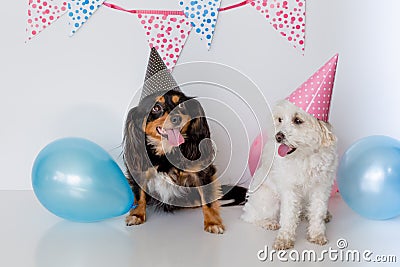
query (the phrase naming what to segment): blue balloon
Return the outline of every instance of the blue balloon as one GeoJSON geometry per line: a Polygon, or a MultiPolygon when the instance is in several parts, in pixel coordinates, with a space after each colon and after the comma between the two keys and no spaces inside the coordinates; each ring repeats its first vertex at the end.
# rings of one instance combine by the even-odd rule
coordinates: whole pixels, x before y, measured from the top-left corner
{"type": "Polygon", "coordinates": [[[380,220],[389,219],[400,215],[400,142],[392,138],[385,136],[370,136],[360,140],[354,144],[346,151],[341,160],[339,165],[337,178],[339,191],[345,201],[354,211],[367,218],[380,220]]]}
{"type": "Polygon", "coordinates": [[[134,196],[128,183],[120,168],[108,153],[98,145],[88,140],[80,138],[65,138],[54,141],[41,150],[34,162],[32,172],[32,184],[34,192],[41,204],[51,212],[58,216],[69,220],[81,222],[91,222],[119,216],[127,212],[133,206],[134,196]]]}

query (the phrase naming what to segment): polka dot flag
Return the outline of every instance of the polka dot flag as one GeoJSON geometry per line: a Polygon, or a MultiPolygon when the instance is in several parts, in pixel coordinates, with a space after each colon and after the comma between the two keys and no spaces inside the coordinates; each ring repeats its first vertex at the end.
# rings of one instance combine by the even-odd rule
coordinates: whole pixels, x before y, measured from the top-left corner
{"type": "Polygon", "coordinates": [[[69,0],[68,5],[68,14],[70,30],[70,34],[71,36],[76,33],[76,32],[94,13],[105,1],[106,0],[69,0]]]}
{"type": "Polygon", "coordinates": [[[295,48],[304,53],[305,39],[305,0],[256,0],[250,3],[254,8],[258,11],[267,19],[274,28],[277,31],[295,48]]]}
{"type": "Polygon", "coordinates": [[[28,5],[28,14],[26,31],[27,33],[27,39],[30,40],[38,34],[43,30],[49,26],[67,11],[67,1],[35,0],[29,0],[28,5]]]}
{"type": "Polygon", "coordinates": [[[168,68],[171,69],[175,66],[186,41],[191,31],[191,26],[184,16],[174,15],[165,15],[137,14],[137,17],[143,27],[144,27],[146,36],[149,43],[150,48],[155,48],[168,68]]]}
{"type": "Polygon", "coordinates": [[[179,4],[184,7],[184,11],[185,15],[191,23],[194,29],[195,33],[199,34],[201,39],[206,42],[208,50],[210,48],[218,16],[218,10],[221,4],[221,0],[182,0],[179,4]]]}
{"type": "Polygon", "coordinates": [[[338,57],[338,53],[327,62],[305,82],[286,99],[308,113],[312,115],[316,118],[326,122],[328,121],[329,112],[330,108],[332,93],[334,82],[338,57]]]}

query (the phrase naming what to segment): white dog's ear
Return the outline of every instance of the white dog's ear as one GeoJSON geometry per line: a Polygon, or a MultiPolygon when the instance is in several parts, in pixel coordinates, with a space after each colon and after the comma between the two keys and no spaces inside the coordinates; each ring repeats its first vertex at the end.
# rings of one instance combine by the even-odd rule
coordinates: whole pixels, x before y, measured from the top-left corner
{"type": "Polygon", "coordinates": [[[332,128],[330,124],[326,122],[319,120],[318,121],[319,125],[321,129],[321,145],[325,146],[329,146],[335,143],[336,142],[336,138],[334,134],[332,132],[332,128]]]}

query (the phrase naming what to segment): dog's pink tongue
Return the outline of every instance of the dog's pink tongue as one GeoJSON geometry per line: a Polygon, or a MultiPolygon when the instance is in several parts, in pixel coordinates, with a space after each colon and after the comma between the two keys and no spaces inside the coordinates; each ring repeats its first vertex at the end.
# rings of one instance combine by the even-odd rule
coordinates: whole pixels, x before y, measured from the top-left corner
{"type": "Polygon", "coordinates": [[[278,149],[278,153],[281,157],[285,157],[290,150],[290,147],[284,144],[281,144],[278,149]]]}
{"type": "Polygon", "coordinates": [[[180,129],[167,129],[169,130],[165,130],[168,136],[168,140],[171,146],[178,146],[183,143],[184,143],[184,139],[179,130],[180,129]]]}

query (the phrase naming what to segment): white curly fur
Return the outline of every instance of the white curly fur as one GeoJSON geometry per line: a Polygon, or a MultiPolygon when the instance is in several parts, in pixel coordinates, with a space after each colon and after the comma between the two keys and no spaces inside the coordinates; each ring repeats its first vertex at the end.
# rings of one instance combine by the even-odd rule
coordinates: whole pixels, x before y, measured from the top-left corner
{"type": "Polygon", "coordinates": [[[285,136],[281,143],[297,148],[294,152],[283,157],[276,155],[270,167],[271,159],[280,145],[276,143],[275,138],[270,138],[264,147],[261,166],[255,173],[253,183],[261,180],[261,185],[256,191],[248,193],[248,200],[244,207],[244,212],[241,218],[245,221],[250,222],[271,230],[279,229],[274,245],[274,249],[288,249],[294,246],[296,228],[300,220],[301,215],[305,215],[309,222],[308,233],[308,241],[322,245],[327,243],[325,220],[328,215],[328,201],[336,173],[337,163],[336,138],[332,132],[329,124],[315,118],[288,101],[284,100],[276,105],[273,112],[277,134],[281,132],[285,136]],[[295,118],[303,122],[296,125],[295,118]]]}

